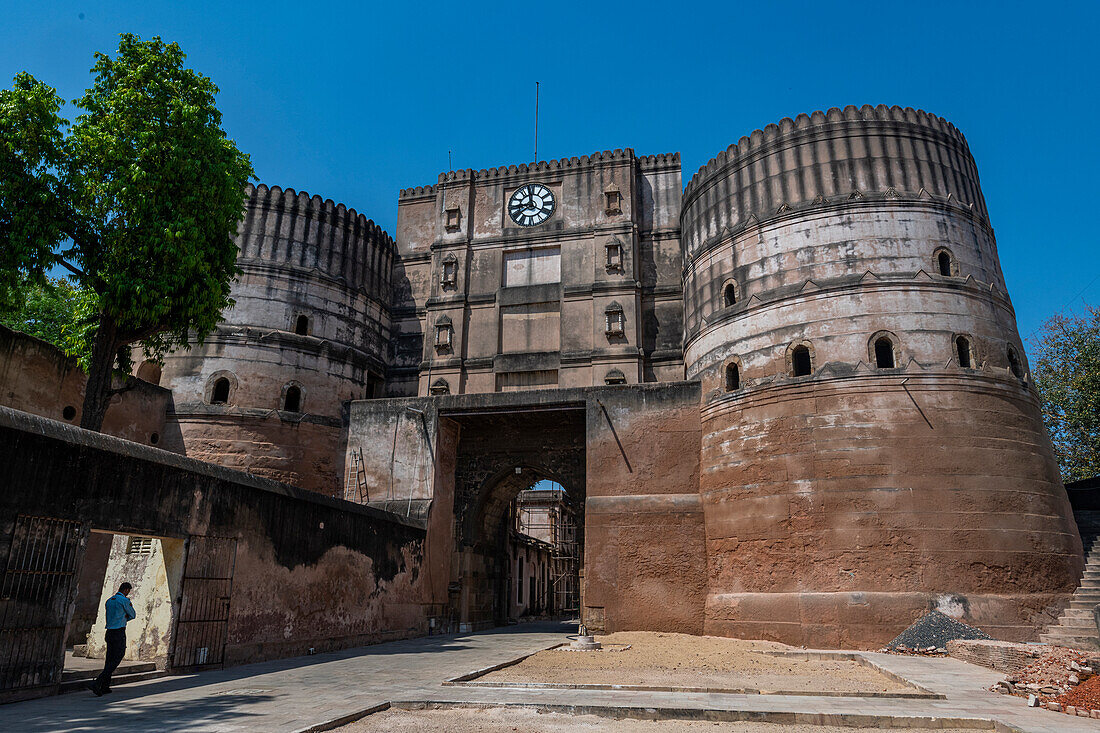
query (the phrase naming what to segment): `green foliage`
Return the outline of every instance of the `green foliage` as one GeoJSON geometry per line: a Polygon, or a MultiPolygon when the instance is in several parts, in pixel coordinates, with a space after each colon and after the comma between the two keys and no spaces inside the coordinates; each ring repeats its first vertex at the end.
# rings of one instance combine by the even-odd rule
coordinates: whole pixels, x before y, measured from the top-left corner
{"type": "Polygon", "coordinates": [[[19,292],[27,280],[41,284],[45,281],[45,271],[58,260],[53,250],[64,236],[59,208],[63,199],[62,184],[57,168],[64,162],[64,129],[67,124],[59,115],[62,103],[55,90],[39,82],[29,75],[22,73],[16,76],[12,90],[0,90],[0,288],[7,294],[19,292]]]}
{"type": "Polygon", "coordinates": [[[1063,478],[1066,482],[1100,476],[1100,309],[1088,306],[1081,317],[1057,315],[1046,322],[1032,342],[1032,373],[1043,402],[1043,417],[1051,436],[1063,478]]]}
{"type": "MultiPolygon", "coordinates": [[[[67,336],[71,337],[79,328],[77,322],[82,292],[65,279],[49,279],[44,282],[28,282],[19,287],[8,296],[6,306],[0,313],[0,324],[36,337],[63,349],[68,347],[67,336]]],[[[77,353],[77,357],[88,355],[77,353]]]]}
{"type": "MultiPolygon", "coordinates": [[[[22,281],[44,284],[47,270],[60,265],[69,270],[81,288],[80,308],[96,317],[68,335],[71,350],[88,354],[89,397],[108,389],[114,360],[127,361],[129,345],[139,346],[153,359],[187,343],[189,331],[200,340],[214,328],[230,301],[230,284],[237,274],[234,235],[245,201],[244,186],[253,173],[248,157],[226,138],[215,102],[216,88],[210,79],[184,66],[185,56],[178,45],[123,34],[115,58],[96,53],[93,84],[75,104],[81,111],[71,125],[59,115],[63,104],[55,90],[25,73],[17,76],[11,89],[0,91],[0,291],[11,291],[22,281]]],[[[97,429],[107,402],[86,404],[84,412],[97,429]]]]}

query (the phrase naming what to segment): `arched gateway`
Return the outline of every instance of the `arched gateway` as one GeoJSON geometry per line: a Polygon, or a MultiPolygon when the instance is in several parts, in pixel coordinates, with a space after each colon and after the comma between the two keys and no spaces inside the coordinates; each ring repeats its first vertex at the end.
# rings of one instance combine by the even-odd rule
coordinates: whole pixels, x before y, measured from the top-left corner
{"type": "Polygon", "coordinates": [[[562,505],[577,528],[573,540],[584,622],[598,629],[610,621],[618,628],[653,628],[701,633],[706,572],[701,503],[697,492],[699,431],[698,384],[675,384],[534,391],[489,395],[464,395],[356,402],[352,405],[349,444],[349,463],[364,467],[358,476],[349,475],[350,485],[371,487],[372,496],[400,513],[405,506],[427,518],[428,534],[422,566],[426,576],[424,601],[445,626],[471,630],[506,622],[529,606],[539,612],[572,610],[548,598],[552,582],[518,561],[513,516],[515,498],[542,478],[562,484],[562,505]],[[532,599],[531,579],[537,588],[532,599]]]}

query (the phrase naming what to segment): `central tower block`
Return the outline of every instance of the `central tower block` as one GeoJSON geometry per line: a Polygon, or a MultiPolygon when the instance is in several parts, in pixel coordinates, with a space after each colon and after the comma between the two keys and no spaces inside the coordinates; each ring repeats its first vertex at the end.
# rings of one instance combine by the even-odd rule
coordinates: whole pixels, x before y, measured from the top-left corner
{"type": "Polygon", "coordinates": [[[403,190],[399,196],[393,311],[393,360],[388,373],[387,395],[398,396],[502,392],[678,380],[683,376],[681,260],[678,211],[682,192],[679,154],[637,156],[630,148],[584,156],[480,170],[456,170],[440,174],[436,184],[403,190]]]}
{"type": "Polygon", "coordinates": [[[838,647],[867,647],[884,643],[925,610],[940,607],[1004,639],[1028,639],[1067,602],[1081,569],[1081,548],[1040,415],[972,156],[961,133],[942,118],[911,109],[851,106],[783,120],[740,140],[701,169],[685,189],[680,225],[685,259],[685,364],[687,377],[702,383],[700,491],[704,507],[709,581],[704,633],[838,647]]]}

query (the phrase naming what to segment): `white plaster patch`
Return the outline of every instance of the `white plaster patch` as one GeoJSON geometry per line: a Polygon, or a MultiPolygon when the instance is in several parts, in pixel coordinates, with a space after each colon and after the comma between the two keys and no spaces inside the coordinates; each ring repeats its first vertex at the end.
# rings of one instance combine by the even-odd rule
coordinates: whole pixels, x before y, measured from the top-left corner
{"type": "Polygon", "coordinates": [[[958,619],[962,618],[966,613],[966,604],[965,600],[962,596],[950,594],[943,594],[936,597],[936,610],[950,617],[958,619]]]}

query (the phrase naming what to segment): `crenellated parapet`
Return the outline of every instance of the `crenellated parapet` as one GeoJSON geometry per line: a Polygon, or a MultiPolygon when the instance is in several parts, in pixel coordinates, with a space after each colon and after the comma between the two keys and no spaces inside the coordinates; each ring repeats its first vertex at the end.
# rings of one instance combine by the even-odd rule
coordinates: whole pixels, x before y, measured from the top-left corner
{"type": "Polygon", "coordinates": [[[318,271],[331,278],[344,281],[350,289],[366,291],[374,297],[386,300],[390,289],[390,276],[395,249],[393,238],[370,219],[343,204],[289,188],[260,184],[248,187],[249,200],[239,227],[237,240],[242,261],[262,260],[279,265],[318,271]]]}
{"type": "Polygon", "coordinates": [[[638,156],[637,160],[639,168],[644,172],[659,170],[672,169],[679,171],[681,165],[680,154],[677,152],[672,153],[638,156]]]}
{"type": "Polygon", "coordinates": [[[402,189],[399,194],[399,200],[433,196],[439,186],[470,181],[491,181],[496,179],[552,173],[568,173],[575,169],[597,167],[604,165],[620,165],[638,160],[642,165],[671,167],[674,163],[679,168],[679,153],[637,157],[632,148],[626,148],[597,152],[589,155],[577,156],[555,160],[509,165],[477,170],[471,168],[447,171],[439,174],[437,184],[402,189]]]}
{"type": "Polygon", "coordinates": [[[434,198],[435,194],[435,185],[425,185],[412,187],[405,189],[401,189],[398,196],[399,200],[408,200],[420,198],[434,198]]]}
{"type": "Polygon", "coordinates": [[[714,157],[697,171],[685,188],[685,195],[690,196],[703,181],[729,163],[745,158],[762,146],[777,142],[780,138],[818,127],[857,122],[869,122],[898,123],[926,127],[953,137],[963,146],[967,145],[965,138],[954,125],[941,117],[909,107],[878,105],[864,105],[860,107],[849,105],[842,109],[835,106],[826,111],[799,114],[793,120],[787,116],[778,123],[772,123],[745,136],[714,157]]]}
{"type": "Polygon", "coordinates": [[[856,193],[895,191],[904,196],[924,191],[934,197],[949,197],[973,205],[976,219],[988,222],[988,213],[980,188],[976,166],[961,132],[941,117],[910,108],[865,105],[837,108],[786,118],[742,138],[699,169],[686,188],[683,202],[685,233],[689,223],[697,236],[685,242],[689,250],[725,227],[732,227],[754,216],[760,220],[784,208],[823,199],[831,201],[856,193]]]}

